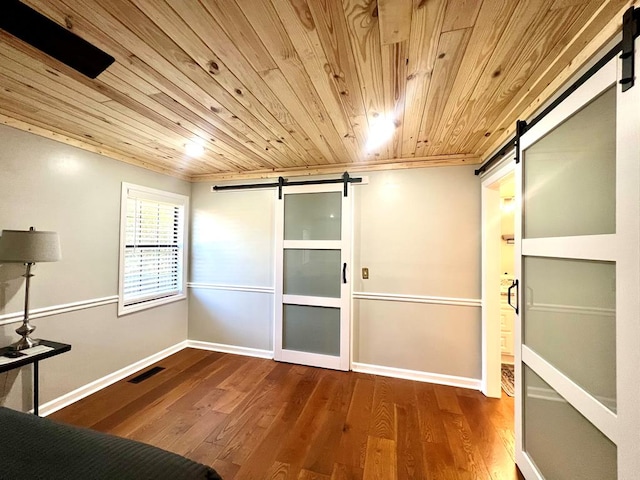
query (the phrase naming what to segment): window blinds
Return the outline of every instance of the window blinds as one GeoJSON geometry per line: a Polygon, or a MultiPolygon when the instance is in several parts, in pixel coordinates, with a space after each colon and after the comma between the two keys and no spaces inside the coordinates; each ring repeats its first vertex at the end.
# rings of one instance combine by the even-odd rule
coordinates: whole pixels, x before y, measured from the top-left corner
{"type": "Polygon", "coordinates": [[[123,299],[126,306],[179,294],[182,290],[183,248],[182,244],[183,232],[182,234],[184,209],[183,205],[161,201],[149,195],[144,196],[148,198],[137,197],[130,189],[127,199],[124,260],[123,299]]]}

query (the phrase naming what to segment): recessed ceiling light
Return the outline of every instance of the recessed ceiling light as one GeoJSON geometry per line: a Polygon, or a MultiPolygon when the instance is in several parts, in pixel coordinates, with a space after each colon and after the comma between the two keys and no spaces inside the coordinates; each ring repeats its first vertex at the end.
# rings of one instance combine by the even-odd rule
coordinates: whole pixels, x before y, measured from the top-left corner
{"type": "Polygon", "coordinates": [[[384,116],[380,115],[371,122],[370,125],[368,139],[366,145],[366,150],[371,151],[380,147],[390,140],[393,135],[396,128],[395,122],[391,116],[384,116]]]}
{"type": "Polygon", "coordinates": [[[198,157],[204,154],[205,150],[201,140],[192,140],[185,144],[185,152],[187,156],[194,157],[198,157]]]}

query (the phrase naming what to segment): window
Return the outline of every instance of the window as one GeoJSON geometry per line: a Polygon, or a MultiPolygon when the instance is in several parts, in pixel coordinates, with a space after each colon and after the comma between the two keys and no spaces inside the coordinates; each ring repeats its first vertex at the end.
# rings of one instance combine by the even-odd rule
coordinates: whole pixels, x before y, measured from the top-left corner
{"type": "Polygon", "coordinates": [[[186,286],[186,227],[188,211],[188,197],[132,184],[122,183],[122,194],[120,236],[119,315],[121,315],[185,298],[186,286]]]}

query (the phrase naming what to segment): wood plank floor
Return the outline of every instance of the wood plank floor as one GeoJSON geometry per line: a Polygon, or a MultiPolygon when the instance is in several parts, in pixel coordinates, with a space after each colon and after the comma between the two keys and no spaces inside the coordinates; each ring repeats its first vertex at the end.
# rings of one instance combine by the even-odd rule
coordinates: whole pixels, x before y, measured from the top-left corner
{"type": "Polygon", "coordinates": [[[488,399],[476,391],[349,372],[339,372],[194,349],[185,349],[157,363],[165,370],[137,384],[122,380],[50,416],[54,419],[145,442],[183,455],[216,468],[225,480],[254,479],[315,479],[319,480],[376,479],[384,480],[421,479],[500,480],[521,478],[514,467],[513,398],[488,399]]]}

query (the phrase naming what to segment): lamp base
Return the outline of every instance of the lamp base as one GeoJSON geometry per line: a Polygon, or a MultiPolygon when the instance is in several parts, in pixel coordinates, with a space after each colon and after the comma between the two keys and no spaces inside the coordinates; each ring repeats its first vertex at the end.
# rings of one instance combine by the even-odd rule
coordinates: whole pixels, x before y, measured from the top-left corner
{"type": "Polygon", "coordinates": [[[40,339],[33,339],[28,336],[24,336],[24,337],[9,346],[10,350],[18,351],[30,348],[36,346],[40,344],[40,339]]]}

